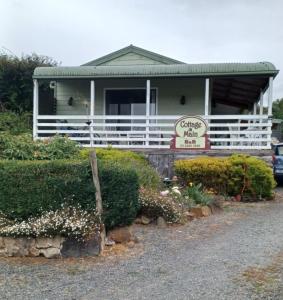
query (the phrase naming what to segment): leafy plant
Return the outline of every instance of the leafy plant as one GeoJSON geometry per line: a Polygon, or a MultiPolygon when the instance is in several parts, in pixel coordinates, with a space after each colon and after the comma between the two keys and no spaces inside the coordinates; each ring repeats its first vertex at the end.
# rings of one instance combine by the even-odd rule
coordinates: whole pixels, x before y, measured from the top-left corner
{"type": "Polygon", "coordinates": [[[32,100],[33,87],[32,76],[35,68],[41,66],[56,66],[57,62],[50,58],[45,56],[40,56],[36,54],[27,55],[20,57],[9,55],[5,53],[0,53],[0,111],[9,110],[18,113],[28,112],[32,112],[33,105],[32,100]]]}
{"type": "Polygon", "coordinates": [[[190,184],[183,192],[183,198],[186,202],[186,198],[189,203],[189,206],[198,205],[203,206],[210,205],[213,201],[213,197],[204,191],[203,187],[201,183],[195,185],[194,184],[190,184]]]}
{"type": "Polygon", "coordinates": [[[16,135],[22,134],[25,133],[31,133],[32,125],[32,114],[27,112],[19,114],[17,114],[13,112],[7,112],[9,111],[0,113],[0,132],[5,132],[9,134],[16,135]]]}
{"type": "Polygon", "coordinates": [[[168,222],[173,223],[180,223],[182,220],[182,211],[178,202],[173,199],[170,195],[165,196],[161,196],[159,192],[155,190],[141,188],[139,194],[139,199],[141,207],[140,213],[147,216],[151,218],[155,218],[162,217],[168,222]]]}
{"type": "Polygon", "coordinates": [[[65,137],[56,136],[47,140],[41,141],[42,140],[33,141],[31,134],[24,134],[16,136],[5,133],[1,133],[0,136],[0,159],[17,160],[46,160],[63,159],[74,158],[78,157],[79,153],[79,145],[75,142],[65,137]]]}
{"type": "MultiPolygon", "coordinates": [[[[155,169],[151,166],[145,157],[135,152],[124,150],[119,150],[111,148],[103,149],[99,148],[95,150],[98,158],[103,161],[107,161],[118,162],[126,166],[134,168],[138,176],[140,186],[143,187],[155,189],[159,188],[160,184],[160,178],[158,174],[155,169]]],[[[82,149],[80,152],[81,157],[88,158],[90,153],[93,149],[82,149]]]]}

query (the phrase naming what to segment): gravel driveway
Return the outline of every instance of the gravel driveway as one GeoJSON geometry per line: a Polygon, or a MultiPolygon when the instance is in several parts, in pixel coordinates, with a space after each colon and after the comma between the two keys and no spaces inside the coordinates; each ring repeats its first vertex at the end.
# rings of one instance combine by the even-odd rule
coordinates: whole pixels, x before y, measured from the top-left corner
{"type": "Polygon", "coordinates": [[[117,256],[109,255],[105,257],[76,260],[62,260],[0,259],[0,299],[139,299],[218,299],[283,299],[283,201],[279,198],[283,197],[283,188],[277,190],[279,200],[267,203],[245,204],[238,204],[227,207],[223,213],[191,222],[187,225],[158,229],[153,226],[138,226],[134,228],[141,241],[137,246],[117,256]],[[261,270],[261,276],[259,279],[255,270],[261,270]]]}

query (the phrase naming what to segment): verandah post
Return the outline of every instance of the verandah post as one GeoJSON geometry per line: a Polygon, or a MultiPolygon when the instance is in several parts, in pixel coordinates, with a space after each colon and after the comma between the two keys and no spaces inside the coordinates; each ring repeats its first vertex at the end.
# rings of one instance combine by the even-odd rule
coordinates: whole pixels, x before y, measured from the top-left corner
{"type": "MultiPolygon", "coordinates": [[[[269,77],[268,97],[268,118],[269,116],[268,122],[269,126],[268,130],[272,129],[271,128],[272,122],[271,116],[272,118],[272,107],[273,89],[273,77],[269,77]]],[[[267,147],[268,145],[271,149],[271,134],[268,134],[268,138],[267,147]]]]}
{"type": "Polygon", "coordinates": [[[150,84],[150,80],[147,80],[146,83],[146,143],[145,143],[147,147],[149,144],[149,131],[150,119],[149,121],[150,113],[150,84]]]}
{"type": "Polygon", "coordinates": [[[94,141],[93,142],[94,133],[93,135],[94,127],[93,129],[94,124],[94,120],[95,106],[95,81],[93,80],[91,80],[90,85],[90,117],[90,122],[91,122],[89,126],[90,126],[90,146],[93,147],[94,141]]]}
{"type": "Polygon", "coordinates": [[[35,79],[33,81],[33,137],[34,141],[38,137],[37,130],[38,129],[37,126],[38,108],[38,97],[39,93],[38,88],[38,81],[39,80],[35,79]]]}
{"type": "Polygon", "coordinates": [[[206,78],[205,81],[205,116],[206,118],[209,114],[209,88],[210,90],[209,86],[210,82],[209,78],[206,78]]]}
{"type": "Polygon", "coordinates": [[[209,124],[209,118],[208,120],[209,110],[209,100],[210,94],[209,96],[210,85],[209,87],[210,83],[210,79],[208,78],[206,78],[205,81],[205,109],[204,111],[206,123],[209,124]]]}

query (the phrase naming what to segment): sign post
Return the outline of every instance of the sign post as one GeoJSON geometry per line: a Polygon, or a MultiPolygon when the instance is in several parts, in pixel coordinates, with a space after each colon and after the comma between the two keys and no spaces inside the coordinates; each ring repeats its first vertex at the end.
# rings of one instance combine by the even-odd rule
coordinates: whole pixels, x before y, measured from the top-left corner
{"type": "Polygon", "coordinates": [[[208,150],[210,147],[207,134],[207,124],[205,120],[198,116],[185,116],[178,119],[175,123],[175,134],[171,142],[170,148],[173,149],[201,150],[208,150]]]}

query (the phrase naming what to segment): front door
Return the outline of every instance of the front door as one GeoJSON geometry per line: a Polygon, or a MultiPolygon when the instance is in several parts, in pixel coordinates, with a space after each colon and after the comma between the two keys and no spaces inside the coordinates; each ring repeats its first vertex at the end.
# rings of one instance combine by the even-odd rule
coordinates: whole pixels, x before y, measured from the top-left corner
{"type": "MultiPolygon", "coordinates": [[[[110,89],[106,91],[105,97],[106,115],[146,115],[146,89],[110,89]]],[[[150,115],[156,115],[156,89],[151,89],[150,110],[150,115]]],[[[116,129],[119,130],[130,130],[129,127],[122,126],[116,129]]],[[[117,120],[117,123],[129,123],[129,120],[117,120]]],[[[132,123],[138,123],[145,122],[145,120],[133,120],[132,123]]]]}

